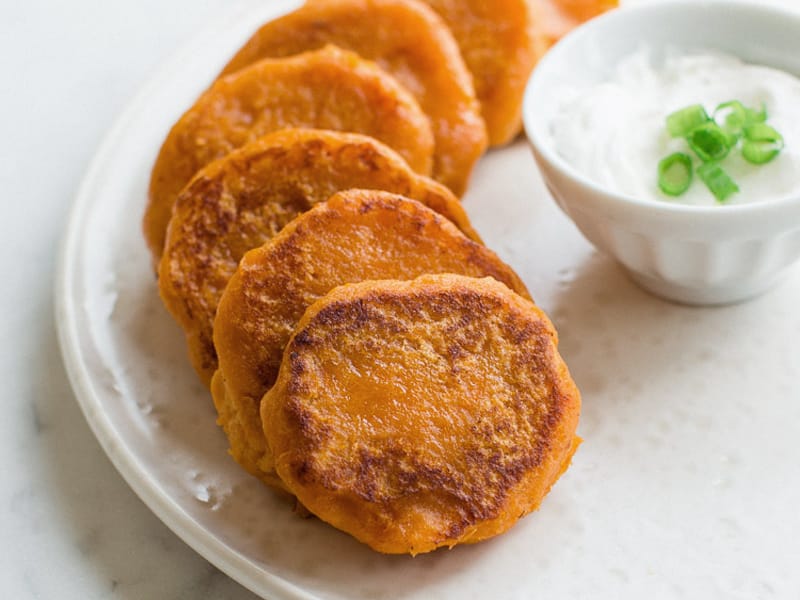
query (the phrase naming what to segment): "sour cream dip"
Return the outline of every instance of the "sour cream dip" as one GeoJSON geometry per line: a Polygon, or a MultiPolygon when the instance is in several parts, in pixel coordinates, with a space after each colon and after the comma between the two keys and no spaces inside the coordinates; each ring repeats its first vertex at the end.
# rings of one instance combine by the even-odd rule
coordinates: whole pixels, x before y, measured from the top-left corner
{"type": "Polygon", "coordinates": [[[665,195],[657,185],[657,165],[662,158],[674,152],[691,153],[684,140],[671,138],[665,129],[666,116],[689,105],[702,104],[710,116],[722,102],[738,100],[746,106],[757,107],[766,105],[769,124],[782,134],[785,146],[779,155],[768,164],[754,165],[748,162],[734,149],[720,164],[741,189],[726,201],[726,205],[774,200],[800,194],[800,79],[782,70],[746,63],[734,56],[714,51],[670,55],[660,61],[654,61],[645,47],[619,63],[609,79],[585,89],[571,89],[564,97],[550,125],[550,130],[556,151],[579,172],[599,186],[642,201],[677,202],[694,205],[718,205],[716,199],[695,173],[694,182],[685,193],[677,197],[665,195]]]}

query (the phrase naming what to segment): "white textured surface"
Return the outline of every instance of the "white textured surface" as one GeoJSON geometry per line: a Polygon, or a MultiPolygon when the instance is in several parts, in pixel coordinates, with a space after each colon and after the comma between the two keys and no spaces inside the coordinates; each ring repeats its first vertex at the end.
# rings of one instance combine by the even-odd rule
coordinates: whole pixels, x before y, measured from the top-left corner
{"type": "MultiPolygon", "coordinates": [[[[561,333],[562,350],[585,397],[580,433],[586,439],[572,467],[538,512],[497,541],[410,560],[381,558],[314,521],[298,522],[272,497],[231,470],[221,475],[179,463],[200,439],[199,458],[233,469],[217,452],[225,445],[208,420],[213,418],[208,403],[179,415],[180,428],[169,427],[173,408],[166,396],[147,397],[138,389],[108,387],[108,399],[128,395],[114,410],[133,419],[126,435],[139,438],[142,455],[180,473],[169,484],[194,516],[235,524],[225,542],[258,549],[314,591],[329,590],[328,597],[352,597],[358,592],[371,597],[440,597],[449,586],[463,585],[461,597],[524,598],[799,598],[800,524],[795,505],[800,492],[800,450],[796,441],[800,415],[800,271],[794,269],[783,284],[753,302],[719,309],[694,309],[667,304],[640,291],[608,260],[595,254],[547,197],[522,144],[486,157],[466,206],[486,241],[517,267],[540,304],[551,314],[561,333]],[[257,529],[277,511],[291,537],[247,537],[250,518],[257,529]],[[162,443],[174,443],[184,454],[153,456],[162,443]],[[256,502],[234,513],[231,504],[244,498],[256,502]],[[204,438],[185,437],[180,431],[207,432],[204,438]]],[[[0,251],[4,280],[1,375],[6,383],[0,438],[3,483],[0,487],[0,595],[11,598],[250,599],[255,597],[198,556],[154,517],[114,470],[87,427],[66,381],[56,344],[51,306],[56,248],[73,194],[103,133],[149,73],[199,25],[228,10],[222,0],[124,3],[81,0],[65,3],[35,1],[5,5],[0,29],[0,51],[4,57],[0,182],[6,196],[0,251]]],[[[173,394],[198,392],[183,358],[180,336],[154,298],[152,282],[140,281],[141,257],[134,257],[125,278],[95,283],[123,292],[101,308],[114,311],[124,351],[174,353],[173,394]]],[[[118,242],[131,244],[138,232],[138,214],[125,214],[113,223],[130,227],[118,242]]],[[[126,379],[146,373],[147,363],[132,362],[115,374],[126,379]]]]}
{"type": "Polygon", "coordinates": [[[21,600],[100,600],[108,598],[136,600],[223,598],[234,600],[251,600],[255,597],[213,567],[182,542],[146,508],[115,471],[86,424],[66,379],[56,339],[53,314],[53,281],[58,247],[72,199],[99,142],[133,95],[160,64],[229,3],[224,0],[138,0],[134,2],[30,0],[23,2],[3,2],[0,35],[3,75],[0,85],[0,182],[3,190],[3,217],[0,227],[0,272],[3,276],[0,325],[3,417],[0,426],[0,597],[21,600]]]}

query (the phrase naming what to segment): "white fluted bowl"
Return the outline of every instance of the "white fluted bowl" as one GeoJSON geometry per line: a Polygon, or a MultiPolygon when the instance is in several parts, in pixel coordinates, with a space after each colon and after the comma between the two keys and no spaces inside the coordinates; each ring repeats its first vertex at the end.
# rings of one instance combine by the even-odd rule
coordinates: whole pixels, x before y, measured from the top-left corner
{"type": "Polygon", "coordinates": [[[760,294],[775,284],[800,256],[800,196],[741,205],[700,207],[632,198],[597,186],[558,155],[548,128],[559,107],[559,90],[605,81],[621,59],[646,44],[656,56],[668,48],[715,49],[738,56],[746,61],[768,65],[800,76],[800,15],[751,3],[728,0],[685,0],[649,3],[615,10],[582,26],[558,43],[539,63],[528,85],[523,108],[526,133],[542,175],[556,202],[595,247],[617,259],[642,287],[664,298],[689,304],[721,304],[744,300],[760,294]]]}

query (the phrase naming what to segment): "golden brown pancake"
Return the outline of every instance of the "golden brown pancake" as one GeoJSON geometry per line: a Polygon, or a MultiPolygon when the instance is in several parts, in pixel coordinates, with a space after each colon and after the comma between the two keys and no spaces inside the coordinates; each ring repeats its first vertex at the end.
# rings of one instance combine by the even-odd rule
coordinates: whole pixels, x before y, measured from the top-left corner
{"type": "Polygon", "coordinates": [[[562,37],[581,24],[592,18],[619,6],[619,0],[531,0],[531,7],[534,23],[534,34],[537,40],[538,51],[539,57],[562,37]]]}
{"type": "Polygon", "coordinates": [[[328,43],[352,50],[364,57],[375,61],[399,80],[418,100],[421,107],[430,118],[435,138],[434,177],[449,187],[459,196],[464,192],[472,167],[486,147],[486,133],[470,75],[460,54],[458,46],[447,26],[435,12],[418,0],[313,0],[292,13],[263,25],[225,67],[223,74],[234,72],[263,57],[285,56],[319,47],[328,43]]]}
{"type": "Polygon", "coordinates": [[[527,80],[538,57],[528,0],[425,0],[443,19],[451,29],[457,41],[466,64],[473,76],[477,96],[481,104],[481,113],[486,123],[490,145],[499,145],[507,143],[517,135],[521,128],[521,109],[522,99],[527,80]]]}
{"type": "Polygon", "coordinates": [[[414,170],[427,175],[432,164],[433,140],[429,121],[413,97],[393,78],[374,64],[360,58],[352,52],[328,47],[289,58],[264,60],[214,83],[181,118],[171,130],[161,149],[151,176],[149,202],[144,219],[144,234],[157,263],[162,253],[167,227],[175,197],[199,169],[233,150],[270,132],[287,127],[311,127],[363,133],[381,140],[402,155],[414,170]]]}
{"type": "Polygon", "coordinates": [[[338,287],[307,309],[286,349],[276,385],[264,397],[261,410],[264,431],[280,478],[291,493],[312,513],[380,552],[417,554],[460,543],[472,543],[503,533],[524,515],[536,509],[555,481],[565,471],[580,440],[575,435],[580,409],[580,395],[557,351],[557,335],[547,317],[534,305],[495,280],[444,274],[425,276],[410,282],[370,281],[338,287]]]}
{"type": "Polygon", "coordinates": [[[201,379],[208,385],[218,364],[212,338],[212,325],[221,294],[245,252],[268,241],[296,216],[339,191],[356,187],[388,190],[418,200],[452,221],[470,238],[480,241],[457,198],[441,184],[413,172],[398,154],[374,139],[363,135],[321,130],[291,129],[273,133],[248,144],[202,169],[177,198],[159,271],[159,288],[164,303],[186,332],[191,361],[201,379]]]}
{"type": "Polygon", "coordinates": [[[233,457],[249,472],[275,483],[261,428],[258,409],[262,396],[275,382],[284,348],[306,308],[337,285],[371,279],[412,279],[424,273],[453,272],[476,277],[493,276],[527,297],[528,292],[518,276],[489,249],[470,240],[446,219],[418,202],[386,192],[352,190],[337,194],[298,217],[269,242],[245,255],[220,300],[214,326],[214,342],[219,358],[219,368],[212,381],[212,393],[221,424],[228,436],[233,457]]]}

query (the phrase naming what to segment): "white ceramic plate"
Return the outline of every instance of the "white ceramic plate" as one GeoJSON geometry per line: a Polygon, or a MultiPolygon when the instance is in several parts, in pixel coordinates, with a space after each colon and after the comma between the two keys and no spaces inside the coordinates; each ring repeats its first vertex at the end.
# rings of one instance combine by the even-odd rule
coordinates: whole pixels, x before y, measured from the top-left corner
{"type": "Polygon", "coordinates": [[[411,558],[381,556],[319,521],[295,517],[290,506],[245,474],[230,459],[207,391],[198,383],[187,359],[182,333],[161,306],[139,227],[151,165],[167,130],[259,23],[291,8],[294,1],[255,2],[220,19],[167,65],[133,102],[103,143],[80,189],[65,238],[57,292],[57,320],[64,357],[76,395],[97,438],[131,487],[170,528],[211,562],[255,592],[270,599],[299,598],[559,598],[760,597],[771,590],[779,597],[798,597],[796,498],[800,489],[795,424],[799,422],[800,322],[794,300],[800,296],[800,278],[796,271],[783,286],[750,304],[704,311],[665,304],[639,291],[606,259],[598,257],[548,198],[526,147],[521,142],[483,158],[464,204],[485,240],[518,270],[534,295],[560,328],[562,350],[585,397],[580,431],[586,440],[572,466],[538,510],[497,540],[411,558]]]}

